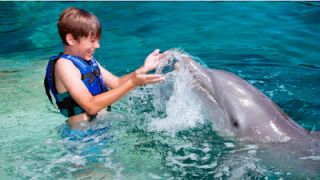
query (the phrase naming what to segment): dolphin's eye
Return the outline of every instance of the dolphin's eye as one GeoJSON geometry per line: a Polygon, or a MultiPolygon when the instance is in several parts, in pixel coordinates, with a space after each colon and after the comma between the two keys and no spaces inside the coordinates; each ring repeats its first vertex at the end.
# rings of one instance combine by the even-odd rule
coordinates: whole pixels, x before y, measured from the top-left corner
{"type": "Polygon", "coordinates": [[[233,122],[233,125],[238,128],[239,126],[238,122],[233,122]]]}
{"type": "Polygon", "coordinates": [[[238,128],[239,126],[239,124],[237,120],[233,117],[231,117],[231,120],[234,127],[238,128]]]}

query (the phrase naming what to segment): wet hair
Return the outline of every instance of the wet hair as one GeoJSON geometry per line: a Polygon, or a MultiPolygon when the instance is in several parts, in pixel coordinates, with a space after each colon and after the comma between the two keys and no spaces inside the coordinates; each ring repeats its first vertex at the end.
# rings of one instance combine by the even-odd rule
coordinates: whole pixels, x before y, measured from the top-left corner
{"type": "Polygon", "coordinates": [[[68,33],[72,34],[75,39],[78,40],[83,37],[87,37],[90,36],[96,39],[100,39],[101,37],[101,26],[99,21],[95,15],[89,12],[82,9],[71,7],[72,8],[68,8],[63,11],[59,18],[58,27],[59,34],[62,41],[65,45],[69,45],[68,44],[66,40],[66,36],[68,33]]]}

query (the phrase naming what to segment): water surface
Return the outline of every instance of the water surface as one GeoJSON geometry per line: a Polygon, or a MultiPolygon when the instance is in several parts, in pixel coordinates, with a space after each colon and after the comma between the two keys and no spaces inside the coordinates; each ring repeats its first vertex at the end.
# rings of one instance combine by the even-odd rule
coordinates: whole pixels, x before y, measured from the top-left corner
{"type": "Polygon", "coordinates": [[[223,137],[212,131],[212,122],[201,115],[198,102],[185,92],[181,92],[172,96],[177,102],[170,104],[158,104],[157,85],[138,88],[113,106],[113,111],[101,117],[108,131],[81,141],[72,141],[62,137],[59,133],[64,127],[65,119],[51,105],[47,99],[42,85],[47,59],[63,50],[56,28],[58,17],[63,9],[72,6],[80,7],[95,13],[100,20],[103,28],[101,47],[95,55],[102,65],[115,74],[119,76],[132,71],[141,65],[146,55],[156,48],[164,49],[179,48],[198,58],[210,68],[223,69],[234,73],[251,83],[275,102],[294,120],[308,130],[320,130],[320,63],[319,59],[320,45],[320,12],[319,3],[279,2],[0,2],[0,135],[0,178],[7,179],[54,178],[159,179],[231,177],[252,178],[295,178],[292,173],[273,168],[256,160],[252,150],[256,150],[256,145],[243,145],[236,140],[223,137]],[[155,109],[163,106],[173,110],[168,113],[171,121],[162,121],[165,117],[155,109]],[[242,149],[248,155],[232,157],[232,151],[242,149]]]}

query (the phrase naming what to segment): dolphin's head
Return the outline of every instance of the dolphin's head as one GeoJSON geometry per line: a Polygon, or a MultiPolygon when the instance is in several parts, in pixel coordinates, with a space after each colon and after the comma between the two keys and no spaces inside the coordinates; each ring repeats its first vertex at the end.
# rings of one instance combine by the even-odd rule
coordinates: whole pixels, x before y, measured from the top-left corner
{"type": "Polygon", "coordinates": [[[173,49],[165,52],[160,56],[162,60],[157,69],[157,73],[164,73],[168,76],[175,77],[188,76],[188,78],[179,78],[175,81],[187,81],[185,89],[191,89],[194,97],[200,101],[203,111],[208,119],[212,120],[212,125],[215,131],[225,134],[229,134],[246,139],[269,141],[285,141],[289,139],[288,137],[296,135],[296,126],[271,100],[265,96],[258,90],[244,80],[233,74],[225,71],[214,69],[210,69],[197,63],[197,59],[177,49],[173,49]]]}
{"type": "Polygon", "coordinates": [[[170,82],[164,82],[160,88],[161,94],[162,94],[159,98],[168,100],[172,93],[174,86],[169,84],[176,83],[182,83],[178,85],[185,86],[186,91],[189,90],[192,92],[192,96],[196,99],[201,103],[203,113],[206,119],[212,120],[214,130],[228,135],[233,133],[234,129],[239,128],[239,123],[234,121],[235,117],[231,120],[226,115],[223,109],[217,101],[217,95],[215,89],[213,85],[213,80],[210,73],[210,70],[203,65],[201,65],[201,60],[186,53],[180,50],[176,49],[171,49],[161,54],[161,62],[156,69],[156,73],[163,74],[168,77],[165,80],[170,82]],[[184,81],[184,83],[176,82],[177,81],[184,81]]]}

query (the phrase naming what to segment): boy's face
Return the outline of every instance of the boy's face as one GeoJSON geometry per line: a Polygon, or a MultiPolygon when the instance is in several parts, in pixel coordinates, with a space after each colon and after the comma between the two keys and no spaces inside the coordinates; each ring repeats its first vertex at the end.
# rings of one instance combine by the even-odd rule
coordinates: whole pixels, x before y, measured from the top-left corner
{"type": "Polygon", "coordinates": [[[80,57],[84,59],[85,60],[90,60],[92,57],[96,49],[100,47],[99,41],[100,40],[92,37],[93,36],[90,36],[86,37],[81,37],[79,40],[75,41],[74,46],[79,54],[77,55],[80,57]]]}

